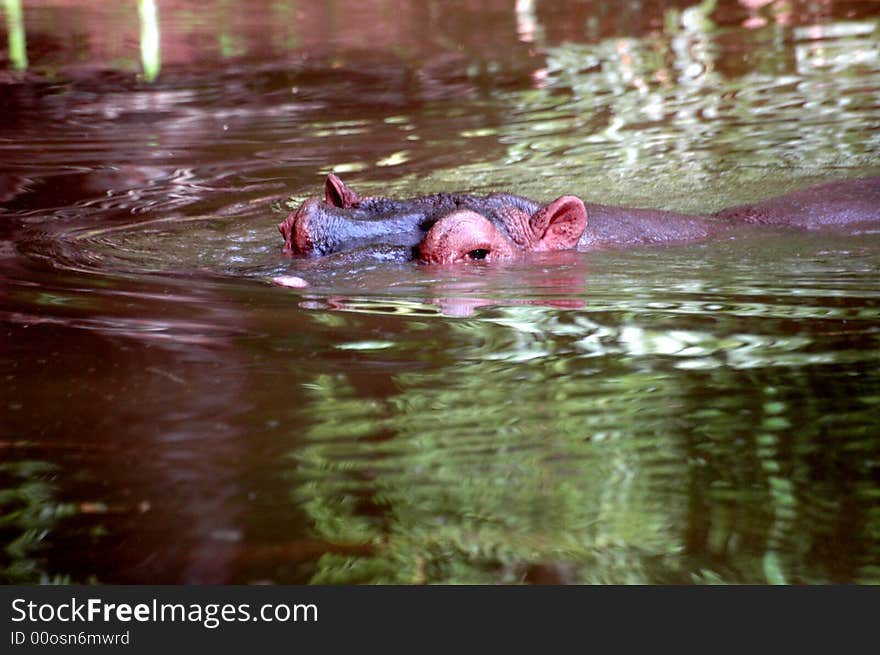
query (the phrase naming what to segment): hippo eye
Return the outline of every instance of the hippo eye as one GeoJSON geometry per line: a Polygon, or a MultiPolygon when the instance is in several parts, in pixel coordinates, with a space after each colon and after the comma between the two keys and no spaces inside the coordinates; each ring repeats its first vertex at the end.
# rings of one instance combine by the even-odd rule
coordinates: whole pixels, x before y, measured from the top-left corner
{"type": "Polygon", "coordinates": [[[467,252],[467,257],[472,260],[482,260],[486,258],[489,253],[489,249],[475,249],[467,252]]]}

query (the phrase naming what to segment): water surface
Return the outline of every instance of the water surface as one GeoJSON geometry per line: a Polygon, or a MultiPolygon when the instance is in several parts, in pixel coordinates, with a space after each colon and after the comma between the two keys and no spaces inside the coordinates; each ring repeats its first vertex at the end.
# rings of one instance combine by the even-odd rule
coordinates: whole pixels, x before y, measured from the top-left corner
{"type": "Polygon", "coordinates": [[[815,183],[880,174],[880,2],[808,2],[415,2],[160,2],[158,59],[142,55],[144,21],[132,7],[76,2],[27,2],[18,23],[7,9],[0,74],[0,375],[2,379],[0,438],[0,576],[5,582],[198,583],[715,583],[880,582],[880,233],[739,233],[704,243],[627,251],[544,255],[509,264],[446,268],[377,260],[306,260],[284,257],[276,227],[286,205],[319,193],[325,173],[335,172],[363,193],[403,196],[440,191],[513,191],[545,201],[570,192],[590,201],[708,212],[815,183]],[[311,286],[295,291],[268,284],[279,274],[302,276],[311,286]],[[26,62],[12,45],[24,35],[26,62]]]}

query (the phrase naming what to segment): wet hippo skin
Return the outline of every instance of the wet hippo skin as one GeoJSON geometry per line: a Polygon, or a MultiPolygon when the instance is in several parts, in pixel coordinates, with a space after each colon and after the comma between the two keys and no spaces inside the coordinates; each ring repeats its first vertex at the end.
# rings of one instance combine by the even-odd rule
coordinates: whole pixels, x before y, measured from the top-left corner
{"type": "Polygon", "coordinates": [[[394,247],[406,257],[426,263],[447,264],[478,260],[503,262],[529,252],[576,249],[583,250],[695,241],[735,229],[766,226],[811,230],[880,221],[880,176],[821,184],[757,203],[730,208],[707,216],[681,214],[662,210],[627,208],[585,203],[574,195],[565,195],[545,205],[507,192],[482,196],[444,193],[408,199],[361,197],[332,173],[326,178],[324,199],[309,198],[279,224],[286,253],[318,256],[358,249],[383,251],[394,247]]]}

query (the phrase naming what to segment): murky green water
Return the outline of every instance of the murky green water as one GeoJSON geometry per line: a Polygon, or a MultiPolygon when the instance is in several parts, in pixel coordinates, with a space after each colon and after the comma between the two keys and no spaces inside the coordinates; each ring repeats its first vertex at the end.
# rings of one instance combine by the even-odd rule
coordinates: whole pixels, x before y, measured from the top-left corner
{"type": "Polygon", "coordinates": [[[676,247],[546,255],[510,264],[441,268],[377,261],[292,260],[281,255],[275,207],[316,193],[329,170],[366,193],[403,196],[440,191],[510,190],[542,200],[573,192],[590,201],[707,212],[823,181],[880,174],[880,2],[776,2],[754,10],[739,2],[370,2],[344,3],[160,3],[160,55],[150,55],[150,23],[130,7],[61,2],[25,2],[20,20],[6,7],[0,78],[0,389],[0,577],[6,582],[542,583],[880,582],[880,229],[855,234],[749,233],[676,247]],[[311,287],[292,291],[266,283],[279,273],[304,276],[311,287]]]}

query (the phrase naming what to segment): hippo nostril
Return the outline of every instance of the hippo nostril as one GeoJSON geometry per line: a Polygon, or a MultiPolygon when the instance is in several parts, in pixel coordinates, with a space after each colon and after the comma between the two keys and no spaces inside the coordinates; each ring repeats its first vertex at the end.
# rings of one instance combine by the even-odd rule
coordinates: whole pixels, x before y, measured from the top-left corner
{"type": "Polygon", "coordinates": [[[320,241],[320,236],[323,232],[320,222],[315,220],[319,202],[313,198],[304,202],[298,210],[291,212],[279,226],[279,230],[284,238],[284,252],[299,254],[314,254],[319,251],[315,244],[320,241]]]}
{"type": "Polygon", "coordinates": [[[288,253],[292,252],[292,238],[293,228],[296,218],[296,214],[292,212],[278,225],[278,229],[284,240],[283,252],[288,253]]]}

